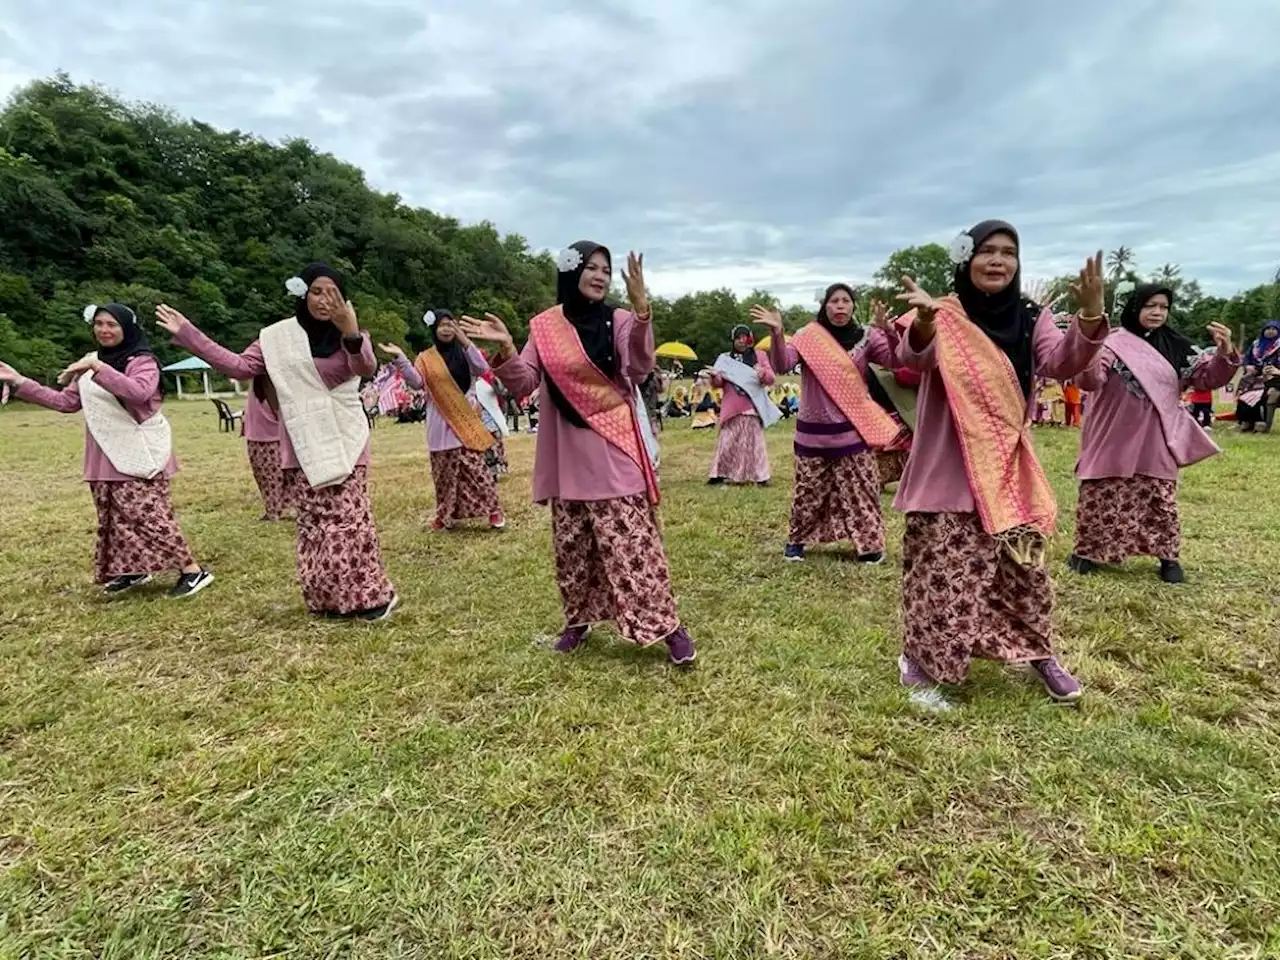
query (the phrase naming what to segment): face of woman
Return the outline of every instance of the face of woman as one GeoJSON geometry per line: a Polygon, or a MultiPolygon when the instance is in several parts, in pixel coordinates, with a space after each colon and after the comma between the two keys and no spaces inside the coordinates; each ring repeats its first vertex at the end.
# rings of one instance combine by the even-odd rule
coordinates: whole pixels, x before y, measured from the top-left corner
{"type": "Polygon", "coordinates": [[[969,267],[971,281],[978,290],[987,294],[997,293],[1006,288],[1012,281],[1019,267],[1017,244],[1012,237],[1004,233],[995,233],[986,239],[974,254],[969,267]]]}
{"type": "Polygon", "coordinates": [[[597,302],[605,300],[609,287],[611,278],[611,266],[608,259],[602,251],[595,251],[588,260],[582,271],[579,281],[579,290],[586,299],[597,302]]]}
{"type": "Polygon", "coordinates": [[[734,338],[733,343],[734,351],[738,353],[745,353],[751,343],[750,338],[745,335],[740,335],[734,338]]]}
{"type": "Polygon", "coordinates": [[[1268,326],[1263,330],[1262,335],[1264,339],[1271,340],[1280,338],[1280,326],[1268,326]]]}
{"type": "Polygon", "coordinates": [[[1139,322],[1144,329],[1155,330],[1167,323],[1170,307],[1169,299],[1164,293],[1159,293],[1148,299],[1139,312],[1139,322]]]}
{"type": "Polygon", "coordinates": [[[99,311],[95,316],[93,322],[93,330],[96,341],[100,346],[109,348],[119,345],[123,340],[123,330],[116,318],[106,311],[99,311]]]}
{"type": "Polygon", "coordinates": [[[453,341],[456,337],[456,321],[451,318],[441,318],[436,326],[435,333],[436,340],[441,343],[448,343],[453,341]]]}
{"type": "Polygon", "coordinates": [[[319,277],[311,283],[307,295],[307,306],[311,316],[319,320],[331,320],[328,307],[321,298],[329,289],[338,292],[337,286],[330,277],[319,277]]]}
{"type": "Polygon", "coordinates": [[[852,297],[842,289],[834,292],[827,302],[826,311],[828,321],[835,326],[843,326],[849,323],[852,316],[854,304],[852,297]]]}

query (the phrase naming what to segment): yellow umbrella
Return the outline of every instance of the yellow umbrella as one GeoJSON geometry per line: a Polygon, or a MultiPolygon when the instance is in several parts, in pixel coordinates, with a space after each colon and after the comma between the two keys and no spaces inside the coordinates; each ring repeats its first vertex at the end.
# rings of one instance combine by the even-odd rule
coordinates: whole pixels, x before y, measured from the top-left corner
{"type": "MultiPolygon", "coordinates": [[[[767,335],[755,344],[756,349],[763,352],[767,352],[769,350],[771,343],[771,336],[767,335]]],[[[784,341],[788,343],[793,339],[790,335],[784,335],[784,341]]]]}
{"type": "Polygon", "coordinates": [[[657,348],[656,357],[667,359],[697,361],[697,355],[688,345],[673,341],[664,343],[657,348]]]}

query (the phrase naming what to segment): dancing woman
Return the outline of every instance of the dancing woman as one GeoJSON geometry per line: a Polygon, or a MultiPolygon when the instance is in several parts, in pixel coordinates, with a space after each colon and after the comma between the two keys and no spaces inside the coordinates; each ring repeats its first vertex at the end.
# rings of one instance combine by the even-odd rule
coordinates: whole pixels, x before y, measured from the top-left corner
{"type": "Polygon", "coordinates": [[[605,303],[612,270],[610,251],[597,243],[581,241],[562,251],[557,260],[557,306],[531,319],[529,341],[518,354],[504,322],[490,314],[482,321],[464,316],[462,324],[467,336],[496,343],[500,351],[495,373],[513,395],[527,395],[539,388],[546,399],[537,433],[533,487],[534,501],[550,504],[557,575],[567,626],[554,648],[565,654],[583,645],[593,623],[614,620],[625,639],[644,647],[664,640],[674,665],[690,664],[696,657],[695,643],[679,621],[657,517],[658,485],[640,418],[646,416],[635,389],[655,367],[655,348],[641,258],[630,254],[625,279],[633,313],[605,303]]]}
{"type": "Polygon", "coordinates": [[[1159,577],[1167,583],[1183,583],[1185,576],[1179,560],[1181,539],[1177,495],[1179,470],[1221,452],[1181,403],[1186,388],[1214,390],[1233,379],[1240,362],[1228,328],[1215,322],[1208,329],[1218,349],[1197,359],[1191,341],[1167,324],[1174,300],[1172,288],[1159,284],[1138,285],[1124,304],[1120,328],[1111,332],[1097,358],[1075,381],[1090,394],[1090,413],[1084,427],[1076,473],[1080,481],[1074,552],[1068,562],[1078,574],[1094,573],[1100,564],[1120,563],[1132,556],[1151,556],[1160,560],[1159,577]]]}
{"type": "Polygon", "coordinates": [[[770,353],[774,369],[789,370],[801,365],[801,389],[795,441],[795,483],[788,539],[783,556],[790,562],[804,561],[806,544],[853,541],[860,563],[877,564],[884,561],[884,523],[880,500],[881,481],[874,452],[906,444],[907,430],[874,400],[867,383],[869,363],[892,367],[898,339],[883,305],[877,304],[873,328],[869,334],[853,318],[855,295],[852,286],[837,282],[827,288],[816,318],[786,342],[780,312],[755,305],[750,312],[755,320],[770,329],[770,353]]]}
{"type": "Polygon", "coordinates": [[[922,372],[914,443],[894,504],[906,515],[903,587],[904,645],[899,664],[902,684],[912,689],[912,701],[930,710],[950,709],[950,703],[936,685],[963,683],[973,658],[1030,663],[1053,699],[1070,702],[1081,697],[1081,686],[1053,655],[1052,587],[1044,563],[1044,543],[1057,522],[1054,495],[1033,449],[1028,406],[1036,376],[1064,379],[1082,372],[1106,337],[1101,253],[1087,261],[1074,288],[1081,310],[1065,334],[1056,326],[1052,312],[1021,296],[1019,238],[1010,224],[990,219],[974,226],[951,245],[955,294],[936,300],[905,276],[903,298],[913,310],[899,321],[908,331],[898,347],[902,364],[922,372]]]}
{"type": "Polygon", "coordinates": [[[766,487],[770,480],[770,468],[764,430],[781,419],[781,413],[769,397],[767,390],[775,381],[774,373],[766,356],[756,351],[751,331],[746,325],[738,325],[731,331],[731,350],[718,358],[714,369],[707,371],[714,387],[725,390],[720,420],[720,429],[708,484],[756,484],[766,487]]]}
{"type": "Polygon", "coordinates": [[[492,530],[501,530],[505,527],[494,476],[486,467],[485,454],[495,442],[477,410],[476,383],[490,368],[482,352],[462,333],[451,311],[427,311],[423,319],[427,347],[410,364],[401,348],[393,344],[380,344],[380,349],[392,356],[396,369],[411,389],[426,391],[426,437],[436,498],[436,513],[430,528],[435,531],[449,530],[458,522],[476,518],[486,518],[492,530]]]}
{"type": "Polygon", "coordinates": [[[324,263],[311,263],[285,285],[295,298],[295,314],[269,326],[239,355],[213,341],[182,314],[163,304],[156,309],[159,322],[180,346],[205,360],[223,375],[242,381],[267,376],[281,424],[280,453],[286,483],[291,485],[297,496],[297,568],[305,605],[315,615],[375,621],[387,618],[400,602],[384,571],[368,492],[369,426],[359,394],[360,378],[374,375],[377,366],[368,334],[360,330],[341,275],[324,263]]]}
{"type": "Polygon", "coordinates": [[[94,578],[110,595],[118,595],[150,581],[156,573],[179,570],[179,578],[169,594],[178,599],[192,596],[213,582],[213,575],[197,564],[175,518],[168,481],[179,469],[171,449],[170,426],[161,411],[163,397],[159,364],[133,310],[120,303],[85,307],[84,315],[100,348],[68,366],[57,379],[65,387],[59,392],[24,377],[8,365],[0,362],[0,381],[13,385],[17,398],[63,413],[83,412],[85,421],[84,480],[88,483],[98,517],[94,578]]]}

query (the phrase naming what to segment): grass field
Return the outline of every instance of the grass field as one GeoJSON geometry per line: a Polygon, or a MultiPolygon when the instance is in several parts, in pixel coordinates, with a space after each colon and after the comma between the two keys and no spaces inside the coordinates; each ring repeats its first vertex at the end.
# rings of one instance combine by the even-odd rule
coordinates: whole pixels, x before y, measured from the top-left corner
{"type": "Polygon", "coordinates": [[[788,426],[770,435],[777,484],[770,490],[713,490],[702,485],[714,438],[673,427],[663,436],[664,528],[682,613],[702,645],[698,669],[686,675],[604,633],[580,656],[557,658],[544,645],[560,625],[546,513],[528,502],[533,438],[512,439],[513,474],[501,484],[509,530],[428,535],[431,495],[421,427],[380,424],[374,433],[374,499],[385,559],[406,606],[383,626],[315,622],[305,616],[294,580],[291,525],[264,526],[240,439],[217,433],[210,403],[168,404],[183,470],[173,485],[183,530],[218,582],[189,603],[166,600],[164,590],[108,603],[89,582],[95,514],[80,475],[83,422],[16,404],[0,412],[0,462],[6,479],[0,535],[0,957],[702,958],[779,957],[1079,958],[1280,957],[1280,602],[1276,585],[1280,437],[1219,436],[1227,454],[1186,473],[1182,493],[1188,586],[1164,587],[1148,562],[1085,581],[1064,572],[1076,492],[1070,474],[1078,433],[1037,433],[1064,517],[1053,551],[1063,656],[1089,690],[1080,709],[1054,707],[1024,676],[980,663],[949,716],[914,715],[896,684],[901,516],[890,514],[890,563],[874,570],[815,552],[804,566],[781,563],[792,472],[788,426]]]}

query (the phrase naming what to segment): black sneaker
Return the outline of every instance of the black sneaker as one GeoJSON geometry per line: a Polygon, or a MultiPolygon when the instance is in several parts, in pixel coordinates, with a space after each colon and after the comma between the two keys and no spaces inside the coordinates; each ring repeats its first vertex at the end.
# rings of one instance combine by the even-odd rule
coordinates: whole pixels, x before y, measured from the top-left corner
{"type": "Polygon", "coordinates": [[[355,615],[355,619],[371,622],[380,621],[388,618],[391,614],[398,606],[400,601],[397,594],[393,593],[392,597],[388,603],[380,606],[359,612],[355,615]]]}
{"type": "Polygon", "coordinates": [[[170,598],[188,598],[197,593],[213,582],[214,578],[208,570],[201,570],[194,573],[182,573],[177,582],[170,592],[170,598]]]}
{"type": "Polygon", "coordinates": [[[1092,561],[1072,553],[1068,558],[1067,564],[1071,570],[1081,575],[1086,575],[1096,573],[1099,568],[1097,564],[1092,561]]]}
{"type": "Polygon", "coordinates": [[[1185,582],[1185,575],[1183,569],[1177,560],[1160,560],[1159,578],[1163,581],[1170,584],[1181,584],[1185,582]]]}
{"type": "Polygon", "coordinates": [[[857,559],[859,563],[870,565],[879,565],[884,563],[885,559],[885,555],[883,551],[878,551],[859,555],[857,559]]]}
{"type": "Polygon", "coordinates": [[[104,592],[109,595],[118,595],[136,587],[146,584],[152,580],[152,574],[135,574],[116,577],[104,585],[104,592]]]}
{"type": "Polygon", "coordinates": [[[721,477],[712,477],[707,480],[707,485],[712,486],[717,486],[724,485],[726,482],[725,478],[721,477]]]}

